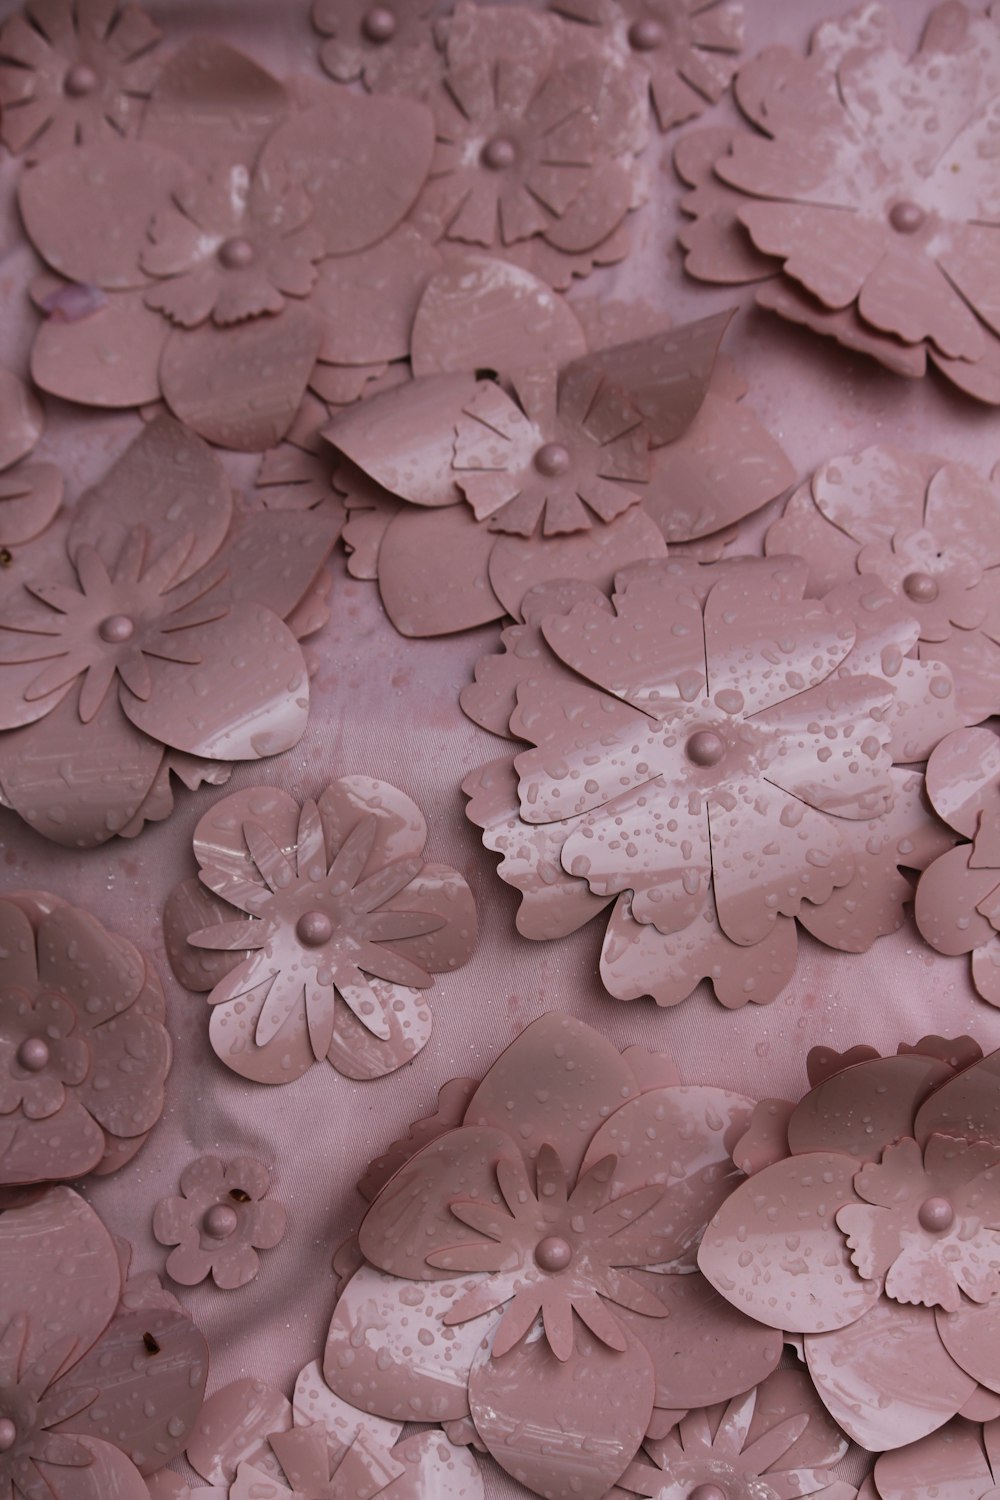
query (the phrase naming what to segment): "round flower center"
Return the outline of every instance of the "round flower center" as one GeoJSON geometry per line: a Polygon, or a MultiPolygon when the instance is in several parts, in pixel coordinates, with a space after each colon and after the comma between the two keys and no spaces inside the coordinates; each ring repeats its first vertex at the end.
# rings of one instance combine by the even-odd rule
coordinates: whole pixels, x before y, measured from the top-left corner
{"type": "Polygon", "coordinates": [[[729,1500],[724,1489],[714,1483],[700,1483],[689,1492],[688,1500],[729,1500]]]}
{"type": "Polygon", "coordinates": [[[205,1232],[212,1238],[221,1240],[230,1236],[236,1228],[238,1223],[238,1216],[236,1210],[226,1204],[216,1204],[211,1207],[204,1216],[203,1225],[205,1232]]]}
{"type": "Polygon", "coordinates": [[[255,253],[252,244],[246,239],[242,237],[234,237],[224,241],[218,251],[218,259],[226,269],[243,269],[248,267],[253,263],[255,253]]]}
{"type": "Polygon", "coordinates": [[[93,68],[84,63],[78,63],[71,68],[64,77],[64,90],[70,97],[83,97],[92,93],[98,84],[98,77],[93,68]]]}
{"type": "Polygon", "coordinates": [[[922,1203],[918,1212],[918,1222],[925,1231],[936,1233],[944,1232],[952,1226],[955,1216],[954,1208],[948,1199],[941,1197],[930,1197],[922,1203]]]}
{"type": "Polygon", "coordinates": [[[481,158],[483,165],[492,170],[506,170],[513,166],[516,160],[517,152],[514,144],[509,138],[500,136],[487,142],[482,151],[481,158]]]}
{"type": "Polygon", "coordinates": [[[705,768],[713,767],[721,761],[726,751],[726,744],[722,737],[713,730],[706,729],[694,732],[689,738],[686,745],[686,753],[688,758],[694,765],[705,768]]]}
{"type": "Polygon", "coordinates": [[[394,36],[397,24],[395,15],[388,8],[376,6],[366,14],[362,23],[362,31],[366,39],[372,43],[379,44],[387,42],[394,36]]]}
{"type": "Polygon", "coordinates": [[[923,226],[926,220],[926,213],[918,204],[910,200],[902,200],[893,204],[889,212],[889,222],[893,229],[902,234],[912,234],[918,232],[923,226]]]}
{"type": "Polygon", "coordinates": [[[533,460],[536,470],[544,476],[554,478],[564,475],[569,469],[571,461],[570,453],[564,445],[557,443],[546,443],[539,448],[535,454],[533,460]]]}
{"type": "Polygon", "coordinates": [[[135,628],[132,618],[124,614],[116,614],[107,617],[101,621],[98,627],[98,632],[101,639],[108,644],[123,644],[132,638],[135,628]]]}
{"type": "Polygon", "coordinates": [[[537,1265],[543,1270],[551,1272],[563,1271],[569,1265],[573,1254],[570,1244],[560,1236],[553,1235],[543,1238],[536,1246],[534,1254],[537,1265]]]}
{"type": "Polygon", "coordinates": [[[298,920],[296,927],[296,934],[300,942],[307,947],[318,947],[328,942],[332,936],[333,926],[331,918],[321,910],[306,911],[298,920]]]}
{"type": "Polygon", "coordinates": [[[628,39],[631,46],[635,51],[646,52],[655,50],[663,45],[666,39],[665,28],[661,22],[652,17],[647,17],[634,21],[628,29],[628,39]]]}
{"type": "Polygon", "coordinates": [[[17,1060],[21,1067],[30,1072],[40,1072],[48,1065],[50,1058],[50,1050],[46,1041],[41,1036],[34,1036],[23,1039],[17,1051],[17,1060]]]}
{"type": "Polygon", "coordinates": [[[0,1418],[0,1452],[9,1451],[14,1445],[17,1439],[17,1429],[15,1424],[9,1417],[0,1418]]]}
{"type": "Polygon", "coordinates": [[[914,602],[923,603],[931,603],[937,599],[939,591],[937,582],[931,575],[924,572],[915,571],[904,578],[902,587],[907,596],[914,602]]]}

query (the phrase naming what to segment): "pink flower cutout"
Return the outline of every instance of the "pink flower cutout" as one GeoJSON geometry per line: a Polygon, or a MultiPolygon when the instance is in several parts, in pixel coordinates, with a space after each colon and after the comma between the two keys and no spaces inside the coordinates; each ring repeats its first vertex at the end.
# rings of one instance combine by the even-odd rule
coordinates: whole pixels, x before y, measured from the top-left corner
{"type": "Polygon", "coordinates": [[[47,577],[31,578],[3,602],[0,673],[0,779],[9,805],[42,834],[73,847],[91,846],[170,812],[169,768],[191,785],[216,777],[210,766],[275,754],[298,742],[308,718],[308,674],[294,626],[296,610],[312,592],[340,527],[330,515],[298,516],[294,526],[279,514],[237,515],[225,471],[206,445],[166,416],[152,422],[76,508],[65,534],[65,557],[46,556],[47,577]]]}
{"type": "Polygon", "coordinates": [[[705,133],[681,143],[677,160],[680,173],[695,189],[684,205],[696,222],[681,234],[691,274],[710,281],[763,282],[757,302],[910,375],[923,375],[928,360],[960,388],[986,402],[1000,402],[1000,348],[995,327],[997,190],[982,153],[1000,82],[1000,28],[995,17],[960,3],[930,16],[919,50],[911,58],[901,50],[889,10],[869,4],[820,27],[804,60],[783,48],[770,49],[740,71],[736,97],[754,131],[705,133]]]}
{"type": "Polygon", "coordinates": [[[341,1293],[329,1332],[323,1371],[334,1392],[363,1410],[390,1417],[419,1410],[423,1419],[474,1427],[475,1438],[528,1489],[598,1500],[627,1467],[660,1407],[675,1411],[726,1399],[764,1377],[776,1364],[781,1347],[710,1296],[692,1266],[701,1229],[736,1180],[723,1161],[750,1118],[751,1102],[716,1088],[680,1088],[669,1060],[636,1051],[622,1055],[583,1023],[554,1012],[528,1027],[475,1088],[456,1127],[419,1128],[375,1198],[359,1230],[363,1263],[341,1293]],[[554,1435],[583,1432],[593,1439],[586,1446],[554,1435]]]}
{"type": "Polygon", "coordinates": [[[993,1005],[1000,1004],[1000,760],[1000,743],[993,731],[984,727],[959,731],[943,739],[935,749],[927,766],[927,792],[942,819],[968,842],[943,854],[925,871],[918,887],[915,911],[920,932],[937,951],[950,955],[971,954],[971,976],[978,993],[993,1005]]]}
{"type": "Polygon", "coordinates": [[[163,1112],[165,1079],[172,1059],[163,992],[156,971],[128,941],[105,930],[91,915],[49,895],[23,891],[0,899],[0,1183],[8,1186],[114,1172],[134,1156],[163,1112]]]}
{"type": "Polygon", "coordinates": [[[997,1083],[998,1054],[977,1058],[978,1051],[932,1037],[894,1057],[825,1058],[811,1092],[796,1106],[760,1105],[752,1150],[738,1145],[734,1159],[754,1168],[752,1177],[724,1202],[702,1240],[698,1265],[717,1291],[744,1314],[802,1339],[808,1371],[829,1413],[857,1443],[872,1450],[897,1448],[934,1432],[959,1412],[982,1410],[1000,1391],[997,1331],[1000,1279],[1000,1094],[997,1083]]]}
{"type": "Polygon", "coordinates": [[[0,368],[0,547],[7,555],[6,565],[0,556],[0,565],[9,566],[13,559],[10,549],[35,538],[52,522],[60,507],[63,493],[63,482],[60,470],[52,463],[30,461],[30,455],[42,434],[43,414],[38,398],[10,371],[0,368]]]}
{"type": "Polygon", "coordinates": [[[432,30],[429,18],[434,7],[433,0],[391,0],[384,4],[371,0],[314,0],[311,17],[314,28],[326,38],[320,48],[319,59],[326,72],[338,81],[347,83],[361,77],[368,88],[374,85],[382,68],[411,49],[432,47],[432,30]]]}
{"type": "Polygon", "coordinates": [[[166,1261],[166,1272],[182,1285],[196,1285],[210,1275],[220,1289],[235,1289],[256,1278],[260,1266],[257,1251],[275,1248],[285,1236],[286,1218],[284,1207],[272,1198],[264,1201],[270,1185],[270,1174],[261,1163],[245,1156],[224,1165],[218,1158],[206,1155],[185,1166],[180,1179],[181,1196],[164,1198],[156,1205],[152,1230],[160,1244],[174,1246],[166,1261]]]}
{"type": "Polygon", "coordinates": [[[3,1266],[4,1320],[0,1329],[0,1489],[18,1496],[72,1495],[73,1500],[146,1500],[145,1476],[153,1474],[181,1453],[201,1406],[208,1368],[208,1345],[180,1304],[151,1276],[128,1278],[130,1247],[113,1239],[92,1208],[67,1187],[56,1187],[0,1215],[0,1262],[3,1266]]]}
{"type": "Polygon", "coordinates": [[[195,828],[194,844],[201,880],[184,882],[171,896],[164,921],[174,973],[192,989],[210,990],[212,1047],[225,1064],[248,1079],[275,1084],[293,1081],[324,1058],[349,1077],[377,1077],[400,1066],[424,1046],[431,1032],[431,1013],[423,998],[434,973],[455,970],[471,956],[476,936],[476,910],[467,883],[454,869],[422,860],[428,827],[410,798],[388,784],[362,777],[344,777],[301,806],[287,793],[266,786],[239,792],[218,802],[195,828]]]}
{"type": "Polygon", "coordinates": [[[960,1494],[974,1500],[993,1500],[1000,1485],[1000,1422],[994,1417],[980,1424],[958,1418],[926,1437],[877,1458],[870,1482],[872,1500],[903,1500],[903,1496],[928,1495],[935,1489],[944,1500],[956,1500],[960,1494]]]}
{"type": "Polygon", "coordinates": [[[820,593],[856,575],[878,579],[906,608],[918,623],[920,659],[945,662],[954,677],[964,724],[976,723],[1000,709],[997,681],[1000,665],[1000,489],[995,478],[988,481],[968,466],[899,450],[871,447],[853,455],[831,459],[790,499],[783,518],[771,525],[765,544],[768,553],[797,553],[809,563],[809,592],[820,593]]]}
{"type": "Polygon", "coordinates": [[[116,0],[55,0],[42,4],[28,2],[23,12],[10,16],[0,28],[0,53],[7,64],[0,75],[1,138],[10,151],[37,157],[101,139],[115,139],[135,133],[143,104],[155,77],[157,60],[149,55],[161,36],[160,28],[137,5],[116,0]]]}

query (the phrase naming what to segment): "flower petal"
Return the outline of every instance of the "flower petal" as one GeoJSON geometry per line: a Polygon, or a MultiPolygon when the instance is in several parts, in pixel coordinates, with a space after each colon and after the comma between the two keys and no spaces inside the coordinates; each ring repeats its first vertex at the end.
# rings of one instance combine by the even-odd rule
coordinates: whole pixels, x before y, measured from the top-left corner
{"type": "MultiPolygon", "coordinates": [[[[249,822],[258,825],[276,848],[291,855],[296,842],[300,812],[299,804],[289,793],[279,788],[262,785],[233,793],[214,803],[198,822],[193,837],[194,854],[200,868],[202,882],[223,899],[245,911],[254,912],[262,909],[270,901],[270,889],[250,857],[243,826],[249,822]]],[[[225,920],[232,920],[233,913],[228,911],[225,920]]]]}
{"type": "Polygon", "coordinates": [[[475,901],[465,879],[449,866],[427,863],[402,891],[380,905],[380,912],[412,912],[440,918],[441,926],[421,936],[394,938],[391,945],[393,952],[415,963],[429,973],[448,973],[461,966],[471,957],[476,942],[477,920],[475,901]]]}
{"type": "Polygon", "coordinates": [[[292,1427],[292,1407],[286,1397],[274,1388],[259,1380],[239,1379],[215,1392],[204,1403],[187,1444],[186,1457],[199,1475],[213,1484],[225,1485],[231,1482],[241,1462],[264,1467],[265,1472],[278,1473],[277,1462],[270,1454],[268,1440],[270,1434],[290,1431],[292,1427]]]}
{"type": "Polygon", "coordinates": [[[349,256],[335,255],[320,263],[316,285],[311,295],[311,306],[324,316],[325,332],[318,358],[336,365],[369,365],[405,358],[410,352],[411,327],[428,280],[441,264],[441,255],[412,225],[403,224],[374,246],[349,256]]]}
{"type": "Polygon", "coordinates": [[[5,1185],[41,1183],[61,1178],[76,1178],[91,1172],[101,1161],[105,1147],[104,1133],[83,1107],[74,1092],[66,1092],[53,1080],[58,1096],[46,1105],[49,1111],[41,1118],[28,1117],[26,1111],[0,1115],[0,1183],[5,1185]]]}
{"type": "Polygon", "coordinates": [[[283,84],[250,58],[218,39],[197,35],[173,53],[159,73],[143,116],[142,139],[157,144],[183,161],[226,164],[252,161],[264,140],[288,112],[290,100],[283,84]]]}
{"type": "Polygon", "coordinates": [[[788,1146],[793,1155],[833,1149],[864,1161],[877,1161],[885,1149],[899,1139],[912,1134],[914,1116],[922,1101],[951,1076],[949,1067],[934,1058],[914,1053],[863,1061],[838,1072],[818,1083],[797,1105],[788,1122],[788,1146]]]}
{"type": "Polygon", "coordinates": [[[165,320],[144,305],[142,289],[113,294],[104,305],[78,321],[47,320],[37,329],[31,353],[31,373],[36,384],[48,393],[86,405],[109,408],[127,408],[157,401],[160,396],[159,363],[169,328],[165,320]]]}
{"type": "Polygon", "coordinates": [[[0,469],[7,469],[28,455],[41,437],[44,421],[41,405],[36,395],[11,371],[0,368],[0,469]]]}
{"type": "MultiPolygon", "coordinates": [[[[169,963],[174,975],[185,988],[196,992],[209,991],[244,960],[245,952],[217,951],[195,946],[188,941],[190,934],[223,923],[230,923],[233,917],[232,909],[209,891],[196,879],[191,878],[175,886],[166,900],[163,918],[164,939],[169,963]]],[[[252,924],[247,917],[246,923],[249,928],[252,924]]]]}
{"type": "Polygon", "coordinates": [[[993,1488],[993,1478],[977,1434],[966,1424],[953,1422],[946,1427],[897,1451],[882,1454],[876,1461],[875,1474],[878,1494],[885,1500],[911,1500],[918,1488],[933,1487],[942,1500],[979,1500],[993,1488]]]}
{"type": "Polygon", "coordinates": [[[323,511],[288,514],[276,510],[240,516],[237,528],[213,559],[213,567],[226,568],[227,577],[212,597],[265,606],[286,621],[315,584],[338,537],[340,526],[335,514],[323,511]]]}
{"type": "Polygon", "coordinates": [[[933,1134],[950,1135],[972,1141],[985,1141],[994,1144],[1000,1141],[1000,1090],[996,1087],[1000,1071],[1000,1052],[993,1052],[950,1078],[926,1099],[917,1112],[912,1133],[922,1145],[933,1134]]]}
{"type": "Polygon", "coordinates": [[[33,539],[48,527],[60,510],[64,489],[63,477],[59,468],[53,463],[22,463],[0,476],[0,546],[8,548],[33,539]]]}
{"type": "Polygon", "coordinates": [[[262,983],[237,997],[213,1005],[209,1026],[209,1034],[212,1048],[223,1063],[239,1075],[257,1082],[275,1084],[294,1081],[308,1071],[315,1061],[309,1039],[303,1006],[295,1006],[272,1039],[265,1046],[258,1046],[255,1039],[258,1022],[270,988],[270,983],[262,983]]]}
{"type": "Polygon", "coordinates": [[[463,503],[427,513],[405,506],[389,524],[379,549],[379,587],[383,603],[396,629],[403,635],[421,638],[474,628],[500,618],[505,610],[494,594],[489,579],[489,564],[495,536],[476,521],[463,503]]]}
{"type": "Polygon", "coordinates": [[[432,1029],[431,1012],[420,992],[371,978],[368,987],[383,1002],[382,1019],[390,1034],[384,1040],[359,1021],[339,996],[336,1003],[333,1034],[326,1058],[347,1077],[369,1079],[384,1076],[411,1060],[429,1041],[432,1029]]]}
{"type": "MultiPolygon", "coordinates": [[[[86,1467],[72,1469],[71,1492],[50,1469],[48,1473],[54,1487],[49,1491],[60,1496],[72,1493],[73,1500],[133,1500],[148,1500],[149,1491],[140,1472],[116,1445],[91,1438],[81,1438],[80,1442],[92,1457],[86,1467]]],[[[45,1467],[44,1463],[38,1472],[42,1473],[45,1467]]]]}
{"type": "Polygon", "coordinates": [[[427,377],[385,392],[336,415],[321,435],[362,471],[389,492],[418,505],[432,507],[453,505],[460,496],[451,472],[456,422],[479,386],[472,372],[427,377]]]}
{"type": "Polygon", "coordinates": [[[34,992],[38,975],[35,931],[25,912],[11,900],[0,899],[0,958],[2,962],[4,988],[22,988],[34,992]]]}
{"type": "Polygon", "coordinates": [[[961,1369],[991,1391],[1000,1392],[1000,1363],[997,1340],[999,1303],[991,1302],[984,1305],[963,1300],[958,1311],[951,1314],[940,1310],[936,1313],[938,1334],[944,1347],[961,1369]]]}
{"type": "Polygon", "coordinates": [[[439,1431],[425,1430],[406,1439],[392,1450],[392,1461],[405,1466],[404,1471],[387,1489],[393,1500],[419,1500],[432,1496],[437,1500],[484,1500],[484,1482],[475,1456],[469,1449],[454,1447],[439,1431]]]}

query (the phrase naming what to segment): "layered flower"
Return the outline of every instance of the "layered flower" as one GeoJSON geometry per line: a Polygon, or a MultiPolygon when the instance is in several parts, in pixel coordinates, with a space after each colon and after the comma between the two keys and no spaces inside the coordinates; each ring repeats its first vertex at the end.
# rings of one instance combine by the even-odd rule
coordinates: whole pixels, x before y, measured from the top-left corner
{"type": "Polygon", "coordinates": [[[996,317],[999,198],[988,145],[1000,82],[1000,28],[996,16],[958,4],[933,11],[916,55],[901,51],[889,10],[869,4],[819,28],[805,60],[780,47],[764,53],[739,73],[736,97],[755,132],[713,132],[681,143],[678,169],[695,190],[684,205],[696,222],[682,234],[690,273],[705,280],[764,282],[757,301],[798,322],[806,323],[908,375],[923,375],[928,359],[959,387],[986,402],[1000,403],[1000,344],[996,317]]]}
{"type": "Polygon", "coordinates": [[[255,1278],[259,1269],[258,1251],[272,1249],[283,1240],[286,1226],[285,1208],[276,1200],[267,1197],[271,1176],[261,1162],[243,1156],[224,1165],[217,1157],[204,1156],[186,1165],[180,1177],[181,1195],[159,1200],[154,1213],[153,1232],[159,1243],[173,1247],[164,1267],[171,1278],[184,1285],[196,1285],[210,1275],[220,1289],[239,1288],[255,1278]]]}
{"type": "Polygon", "coordinates": [[[428,828],[417,806],[395,787],[364,777],[344,777],[328,786],[319,798],[299,805],[289,794],[266,786],[239,792],[218,802],[198,825],[193,842],[201,880],[184,882],[170,897],[165,919],[169,955],[176,975],[193,990],[210,990],[212,1046],[225,1064],[245,1077],[268,1083],[290,1082],[324,1059],[350,1077],[375,1077],[393,1070],[416,1054],[431,1035],[431,1014],[423,996],[436,972],[450,972],[470,958],[476,935],[476,909],[467,884],[454,869],[422,860],[428,828]]]}
{"type": "Polygon", "coordinates": [[[411,49],[433,47],[430,18],[434,0],[390,0],[386,5],[369,0],[314,0],[311,13],[312,24],[325,39],[319,51],[320,62],[327,73],[336,80],[347,83],[360,77],[369,88],[374,85],[383,67],[411,49]]]}
{"type": "Polygon", "coordinates": [[[0,1214],[0,1262],[3,1266],[4,1320],[0,1332],[0,1488],[17,1496],[72,1495],[73,1500],[146,1500],[145,1475],[152,1475],[182,1452],[200,1408],[208,1370],[208,1346],[182,1307],[149,1276],[128,1279],[129,1249],[112,1237],[94,1211],[71,1189],[54,1186],[35,1199],[0,1214]]]}
{"type": "Polygon", "coordinates": [[[758,1169],[722,1206],[703,1238],[698,1264],[715,1288],[744,1314],[801,1338],[808,1371],[826,1408],[852,1438],[869,1449],[895,1449],[935,1431],[959,1412],[974,1414],[1000,1394],[997,1331],[1000,1285],[1000,1143],[998,1132],[997,1053],[983,1058],[965,1045],[929,1038],[894,1057],[818,1058],[821,1077],[797,1106],[760,1105],[751,1152],[739,1146],[734,1158],[758,1169]]]}
{"type": "Polygon", "coordinates": [[[94,917],[49,895],[23,891],[0,900],[0,1182],[5,1186],[49,1181],[117,1170],[134,1156],[163,1112],[165,1079],[172,1059],[162,987],[153,966],[125,939],[104,929],[94,917]]]}
{"type": "Polygon", "coordinates": [[[0,56],[6,66],[0,67],[0,137],[11,152],[27,151],[30,157],[45,156],[72,146],[134,134],[157,71],[157,58],[149,56],[161,36],[160,29],[140,7],[111,0],[29,0],[23,12],[10,16],[0,28],[0,56]]]}
{"type": "Polygon", "coordinates": [[[299,642],[288,624],[317,581],[340,528],[329,515],[296,517],[294,527],[277,513],[237,516],[225,472],[205,444],[165,416],[149,426],[77,507],[65,535],[65,558],[48,558],[48,577],[27,580],[5,601],[0,624],[0,778],[7,803],[45,836],[78,848],[93,845],[171,810],[164,757],[190,786],[213,774],[203,763],[262,758],[288,748],[302,737],[308,714],[308,675],[299,642]]]}
{"type": "Polygon", "coordinates": [[[790,500],[783,518],[770,527],[765,544],[768,553],[796,553],[809,563],[809,593],[821,593],[857,575],[876,579],[900,600],[919,625],[918,651],[921,659],[944,662],[953,674],[964,724],[974,724],[1000,710],[1000,543],[1000,489],[967,465],[888,448],[871,447],[856,454],[830,459],[790,500]]]}
{"type": "Polygon", "coordinates": [[[541,1493],[570,1493],[597,1500],[627,1467],[656,1415],[722,1400],[751,1386],[776,1366],[781,1344],[723,1308],[694,1270],[695,1250],[704,1224],[738,1179],[723,1161],[750,1118],[751,1101],[715,1088],[679,1087],[671,1063],[653,1054],[619,1053],[588,1027],[566,1016],[551,1013],[536,1022],[501,1056],[472,1094],[456,1128],[422,1128],[390,1154],[399,1168],[382,1184],[360,1228],[363,1263],[341,1293],[328,1336],[323,1372],[334,1391],[363,1410],[401,1421],[419,1410],[424,1420],[474,1424],[475,1437],[521,1482],[541,1493]]]}
{"type": "Polygon", "coordinates": [[[6,555],[6,563],[0,555],[0,565],[8,567],[13,559],[11,549],[36,537],[52,522],[62,502],[63,482],[60,470],[52,463],[27,461],[43,431],[43,414],[39,401],[12,372],[0,368],[0,548],[6,555]]]}
{"type": "Polygon", "coordinates": [[[1000,1422],[995,1417],[980,1424],[958,1418],[926,1437],[877,1458],[869,1483],[869,1500],[899,1500],[940,1495],[942,1500],[957,1500],[960,1495],[975,1500],[986,1500],[995,1493],[1000,1481],[1000,1422]]]}

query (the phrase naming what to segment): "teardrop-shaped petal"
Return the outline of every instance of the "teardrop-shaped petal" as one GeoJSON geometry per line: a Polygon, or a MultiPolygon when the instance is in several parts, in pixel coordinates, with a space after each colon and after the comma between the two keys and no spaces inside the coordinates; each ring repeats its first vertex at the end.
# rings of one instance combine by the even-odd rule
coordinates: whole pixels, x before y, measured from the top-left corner
{"type": "Polygon", "coordinates": [[[213,1393],[203,1405],[187,1444],[186,1456],[198,1474],[213,1484],[225,1484],[231,1481],[240,1463],[263,1464],[266,1472],[278,1473],[276,1461],[269,1454],[268,1437],[272,1432],[288,1432],[292,1426],[292,1406],[283,1394],[259,1380],[239,1379],[213,1393]]]}
{"type": "Polygon", "coordinates": [[[506,612],[494,594],[489,578],[489,562],[495,538],[462,503],[428,513],[405,506],[391,522],[382,540],[378,562],[380,591],[385,608],[396,629],[403,635],[421,638],[475,628],[499,618],[506,612]]]}
{"type": "Polygon", "coordinates": [[[972,845],[963,844],[943,854],[921,874],[914,905],[914,914],[921,934],[934,949],[949,956],[966,953],[989,942],[994,936],[993,924],[977,909],[982,903],[991,902],[1000,883],[1000,872],[991,868],[976,868],[972,845]]]}
{"type": "Polygon", "coordinates": [[[40,438],[44,423],[41,405],[36,395],[12,372],[6,369],[0,369],[0,469],[7,469],[29,454],[40,438]]]}
{"type": "Polygon", "coordinates": [[[788,1143],[791,1153],[802,1154],[833,1148],[864,1161],[877,1161],[885,1148],[904,1136],[912,1135],[914,1115],[924,1099],[951,1075],[947,1066],[938,1059],[914,1052],[885,1058],[876,1057],[841,1070],[818,1083],[795,1107],[788,1124],[788,1143]]]}
{"type": "Polygon", "coordinates": [[[261,144],[289,110],[290,100],[284,85],[252,59],[222,41],[208,36],[196,36],[177,49],[161,68],[145,110],[142,125],[142,138],[159,146],[182,160],[221,166],[253,161],[261,144]]]}
{"type": "Polygon", "coordinates": [[[64,489],[62,473],[54,463],[22,463],[0,476],[0,546],[9,548],[33,539],[46,529],[58,512],[62,501],[64,489]]]}
{"type": "Polygon", "coordinates": [[[336,415],[322,436],[369,477],[391,493],[423,507],[451,506],[459,497],[452,472],[455,427],[465,405],[472,399],[478,387],[474,373],[430,376],[386,392],[336,415]]]}
{"type": "Polygon", "coordinates": [[[159,365],[170,327],[160,315],[145,306],[142,289],[111,294],[106,303],[81,320],[63,322],[50,317],[37,328],[31,354],[31,375],[41,389],[64,399],[91,406],[116,409],[141,406],[160,399],[159,365]]]}
{"type": "Polygon", "coordinates": [[[209,1026],[210,1042],[215,1053],[226,1066],[241,1076],[260,1083],[281,1084],[294,1081],[308,1071],[315,1061],[302,1005],[294,1006],[274,1036],[263,1047],[256,1044],[256,1031],[270,988],[270,982],[261,984],[235,998],[221,1001],[213,1006],[209,1026]]]}
{"type": "Polygon", "coordinates": [[[411,326],[428,278],[442,264],[439,252],[411,225],[405,223],[371,248],[348,255],[334,255],[321,262],[310,305],[324,316],[324,336],[318,358],[336,365],[369,365],[406,358],[410,351],[411,326]]]}
{"type": "Polygon", "coordinates": [[[375,1035],[338,996],[335,1007],[333,1032],[327,1056],[329,1062],[347,1077],[365,1079],[381,1077],[413,1059],[430,1039],[433,1024],[431,1011],[424,995],[419,991],[372,977],[367,984],[380,1005],[381,1019],[389,1035],[384,1038],[375,1035]]]}
{"type": "Polygon", "coordinates": [[[1000,1142],[1000,1091],[997,1086],[1000,1069],[1000,1052],[992,1052],[946,1081],[924,1101],[917,1113],[912,1133],[922,1145],[933,1134],[949,1135],[972,1141],[1000,1142]]]}

